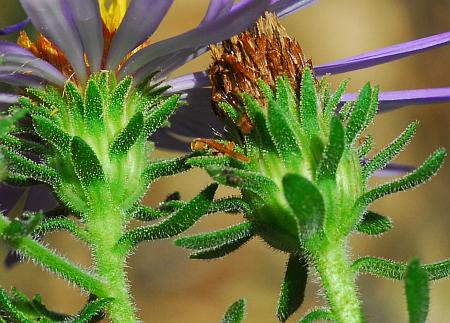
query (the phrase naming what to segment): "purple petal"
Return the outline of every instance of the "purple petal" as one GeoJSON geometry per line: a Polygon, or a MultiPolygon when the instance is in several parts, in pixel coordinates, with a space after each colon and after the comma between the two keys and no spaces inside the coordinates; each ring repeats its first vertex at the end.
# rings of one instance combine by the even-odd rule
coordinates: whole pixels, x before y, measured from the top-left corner
{"type": "Polygon", "coordinates": [[[183,49],[197,48],[218,42],[244,30],[250,26],[268,8],[269,0],[252,0],[246,2],[240,9],[213,21],[204,24],[194,29],[182,34],[159,42],[142,49],[128,60],[120,72],[119,76],[132,75],[144,66],[152,68],[152,63],[159,58],[176,52],[183,49]]]}
{"type": "Polygon", "coordinates": [[[7,54],[0,54],[0,58],[3,62],[0,65],[0,74],[4,74],[8,73],[12,75],[17,74],[23,74],[35,76],[48,81],[60,87],[63,87],[66,81],[66,79],[64,75],[52,65],[45,61],[36,57],[27,55],[7,54]]]}
{"type": "Polygon", "coordinates": [[[0,83],[3,83],[18,87],[30,87],[39,88],[43,86],[43,80],[37,77],[35,77],[30,75],[16,74],[0,74],[0,83]]]}
{"type": "Polygon", "coordinates": [[[210,85],[210,81],[208,75],[206,71],[197,72],[184,75],[177,78],[166,81],[165,84],[171,86],[167,93],[175,93],[183,91],[190,89],[197,88],[206,87],[210,85]]]}
{"type": "Polygon", "coordinates": [[[203,19],[201,23],[202,24],[206,23],[212,20],[217,19],[225,15],[230,11],[233,6],[234,2],[234,0],[211,0],[208,7],[206,14],[203,19]]]}
{"type": "Polygon", "coordinates": [[[108,70],[115,70],[126,54],[131,51],[150,37],[157,28],[173,3],[173,0],[133,0],[130,4],[124,18],[119,27],[112,41],[110,50],[108,56],[106,66],[108,70]]]}
{"type": "Polygon", "coordinates": [[[397,164],[393,163],[389,163],[384,169],[376,171],[373,176],[383,177],[390,176],[396,176],[403,175],[412,171],[415,170],[415,167],[407,165],[397,164]]]}
{"type": "Polygon", "coordinates": [[[27,18],[26,19],[16,24],[0,29],[0,35],[7,35],[22,29],[24,27],[31,21],[29,20],[31,19],[27,18]]]}
{"type": "MultiPolygon", "coordinates": [[[[410,105],[429,104],[441,103],[450,101],[450,87],[446,88],[437,88],[427,89],[407,90],[400,91],[380,92],[379,95],[379,102],[380,112],[387,112],[410,105]]],[[[343,95],[341,102],[354,101],[358,98],[358,93],[348,93],[343,95]]]]}
{"type": "Polygon", "coordinates": [[[33,57],[35,57],[31,52],[15,43],[4,41],[0,41],[0,55],[5,54],[12,54],[25,55],[33,57]]]}
{"type": "Polygon", "coordinates": [[[276,13],[280,18],[291,14],[294,13],[299,10],[303,9],[312,4],[318,0],[272,0],[271,5],[269,10],[276,13]]]}
{"type": "Polygon", "coordinates": [[[87,74],[83,46],[79,33],[73,19],[72,12],[66,1],[62,0],[20,0],[22,6],[37,30],[54,43],[64,53],[74,70],[78,78],[84,83],[87,79],[87,74]]]}
{"type": "Polygon", "coordinates": [[[102,25],[102,20],[98,1],[86,0],[67,0],[71,10],[75,25],[78,30],[80,38],[90,66],[91,72],[94,72],[100,70],[104,44],[102,25]]]}
{"type": "Polygon", "coordinates": [[[369,67],[395,60],[443,45],[450,43],[450,32],[447,32],[435,35],[408,42],[395,45],[347,58],[339,60],[326,64],[315,67],[315,71],[317,75],[323,75],[327,73],[336,74],[369,67]]]}
{"type": "Polygon", "coordinates": [[[13,104],[17,102],[20,96],[14,94],[4,93],[0,93],[0,103],[3,104],[13,104]]]}

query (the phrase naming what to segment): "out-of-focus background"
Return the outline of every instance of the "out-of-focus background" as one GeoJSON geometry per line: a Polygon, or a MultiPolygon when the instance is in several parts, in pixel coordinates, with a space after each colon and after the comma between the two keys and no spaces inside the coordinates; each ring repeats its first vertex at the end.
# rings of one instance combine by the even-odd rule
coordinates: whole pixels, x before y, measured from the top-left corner
{"type": "MultiPolygon", "coordinates": [[[[140,316],[144,322],[169,323],[173,322],[194,323],[219,322],[226,308],[238,298],[245,297],[248,301],[247,323],[277,322],[274,314],[287,256],[271,249],[261,241],[255,239],[226,259],[206,262],[189,260],[186,252],[173,246],[171,240],[142,245],[129,260],[129,277],[140,316]]],[[[390,45],[450,30],[450,0],[387,0],[371,1],[351,0],[327,1],[323,0],[281,21],[288,32],[300,42],[307,56],[313,58],[315,65],[390,45]]],[[[368,255],[392,258],[399,261],[407,261],[416,256],[427,263],[450,257],[450,160],[432,182],[413,191],[385,198],[374,206],[374,210],[391,217],[394,222],[394,230],[377,239],[356,235],[351,239],[349,250],[353,257],[368,255]]],[[[442,146],[450,150],[450,103],[430,106],[415,106],[378,116],[370,130],[376,138],[377,148],[381,148],[397,135],[412,121],[418,119],[421,123],[417,136],[397,161],[417,166],[436,148],[442,146]]],[[[367,80],[380,85],[381,90],[394,90],[450,86],[450,45],[398,61],[332,78],[334,84],[347,77],[351,78],[350,89],[356,92],[367,80]]],[[[86,299],[78,290],[26,261],[9,271],[0,266],[0,285],[5,288],[14,285],[31,296],[39,292],[52,309],[74,313],[82,307],[86,299]]],[[[407,322],[406,307],[402,283],[362,275],[358,280],[365,309],[369,322],[407,322]]],[[[170,12],[154,37],[154,41],[174,35],[193,27],[199,22],[208,5],[208,0],[176,0],[170,12]]],[[[184,199],[191,198],[210,181],[202,171],[192,171],[186,174],[163,180],[152,186],[145,200],[149,205],[156,205],[170,193],[179,189],[184,199]]],[[[450,281],[446,279],[431,285],[431,311],[428,321],[433,323],[450,322],[450,281]]],[[[54,234],[44,240],[71,259],[85,265],[90,265],[89,252],[67,234],[54,234]]],[[[307,311],[323,301],[316,283],[317,279],[312,273],[304,305],[288,322],[295,322],[307,311]]],[[[11,24],[25,17],[17,1],[1,0],[0,26],[11,24]]],[[[190,232],[203,231],[220,228],[238,221],[241,216],[211,215],[190,232]]],[[[207,68],[210,60],[208,53],[180,69],[176,75],[207,68]]],[[[175,156],[173,152],[159,151],[157,157],[175,156]]],[[[0,259],[6,254],[5,246],[0,246],[0,259]]],[[[220,195],[233,193],[221,187],[220,195]]]]}

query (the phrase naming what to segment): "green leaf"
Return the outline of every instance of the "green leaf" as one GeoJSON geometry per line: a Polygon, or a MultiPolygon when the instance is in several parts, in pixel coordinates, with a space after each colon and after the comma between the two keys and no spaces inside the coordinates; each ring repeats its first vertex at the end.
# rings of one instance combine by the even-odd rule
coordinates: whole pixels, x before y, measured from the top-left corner
{"type": "Polygon", "coordinates": [[[222,319],[222,323],[240,323],[244,320],[246,304],[245,300],[241,299],[234,303],[230,306],[225,314],[224,318],[222,319]]]}
{"type": "Polygon", "coordinates": [[[164,211],[156,210],[150,207],[147,207],[143,205],[138,205],[132,209],[131,213],[134,219],[142,221],[150,221],[158,219],[166,216],[170,213],[164,211]]]}
{"type": "Polygon", "coordinates": [[[336,174],[337,169],[343,153],[345,149],[345,132],[343,127],[339,119],[334,115],[331,120],[330,127],[329,141],[324,150],[322,159],[318,167],[317,174],[317,179],[320,180],[335,180],[336,174]]]}
{"type": "Polygon", "coordinates": [[[331,99],[326,103],[325,107],[324,114],[329,121],[333,115],[334,117],[334,112],[344,93],[348,85],[349,81],[350,80],[344,80],[339,86],[338,88],[331,99]]]}
{"type": "Polygon", "coordinates": [[[78,115],[82,117],[84,116],[84,112],[85,110],[82,95],[75,84],[71,82],[67,82],[65,86],[64,92],[66,93],[69,99],[70,105],[70,109],[75,112],[75,115],[78,115]]]}
{"type": "Polygon", "coordinates": [[[256,194],[261,197],[265,197],[270,195],[277,191],[278,189],[275,183],[270,179],[266,177],[260,175],[259,173],[248,171],[227,167],[217,167],[208,167],[207,170],[210,176],[219,183],[225,185],[233,187],[237,187],[243,190],[247,190],[256,194]]]}
{"type": "Polygon", "coordinates": [[[252,236],[246,236],[248,237],[243,237],[234,241],[231,241],[215,248],[200,250],[189,255],[190,259],[205,259],[209,260],[214,259],[221,258],[237,250],[252,238],[252,236]]]}
{"type": "Polygon", "coordinates": [[[175,245],[189,249],[201,250],[204,249],[215,249],[229,243],[248,237],[252,237],[254,233],[253,225],[249,222],[245,222],[240,224],[239,224],[220,230],[204,234],[201,234],[193,236],[183,237],[175,240],[175,245]]]}
{"type": "Polygon", "coordinates": [[[356,229],[358,232],[370,235],[378,235],[382,234],[386,232],[392,228],[392,223],[390,219],[380,214],[371,211],[367,211],[363,216],[361,222],[357,224],[356,229]]]}
{"type": "Polygon", "coordinates": [[[323,230],[323,225],[325,213],[325,207],[322,195],[315,185],[307,179],[297,174],[288,174],[283,177],[282,183],[285,197],[288,202],[290,207],[292,210],[298,224],[300,235],[304,237],[308,237],[323,230]]]}
{"type": "Polygon", "coordinates": [[[144,126],[144,117],[142,112],[137,112],[131,119],[128,124],[120,133],[115,139],[110,148],[110,156],[114,157],[126,155],[131,148],[136,142],[140,136],[143,130],[144,126]]]}
{"type": "Polygon", "coordinates": [[[260,147],[264,149],[271,150],[272,146],[272,140],[268,128],[265,114],[262,108],[259,104],[253,97],[246,93],[242,95],[244,101],[245,107],[246,112],[253,126],[252,132],[254,132],[256,139],[259,143],[260,147]]]}
{"type": "Polygon", "coordinates": [[[88,82],[85,94],[85,117],[88,123],[88,125],[93,124],[97,124],[103,120],[103,103],[102,96],[98,87],[94,79],[92,77],[88,82]]]}
{"type": "Polygon", "coordinates": [[[26,323],[30,322],[31,323],[31,320],[28,320],[24,314],[16,308],[8,296],[6,292],[6,291],[1,288],[0,289],[0,303],[1,307],[0,316],[1,318],[2,312],[5,312],[6,317],[3,318],[8,319],[9,319],[22,323],[26,323]]]}
{"type": "Polygon", "coordinates": [[[306,259],[298,255],[290,255],[283,283],[282,284],[277,309],[277,316],[280,322],[285,322],[301,305],[303,303],[308,273],[308,265],[306,259]]]}
{"type": "Polygon", "coordinates": [[[226,102],[219,102],[218,106],[221,110],[225,112],[225,115],[229,117],[233,123],[238,124],[239,122],[240,117],[238,113],[234,107],[230,104],[226,102]]]}
{"type": "Polygon", "coordinates": [[[161,105],[151,110],[151,111],[145,124],[145,132],[146,138],[152,134],[163,125],[176,109],[178,107],[180,95],[172,95],[161,105]]]}
{"type": "Polygon", "coordinates": [[[143,175],[148,182],[150,183],[161,177],[173,175],[187,170],[191,167],[186,163],[186,157],[178,158],[168,160],[161,160],[152,162],[146,169],[143,175]]]}
{"type": "Polygon", "coordinates": [[[226,197],[228,198],[223,198],[213,201],[207,213],[225,212],[230,213],[235,213],[242,212],[245,214],[250,214],[252,210],[251,209],[250,205],[241,198],[237,197],[226,197]]]}
{"type": "Polygon", "coordinates": [[[319,128],[318,115],[318,101],[316,93],[315,82],[311,71],[309,68],[305,68],[303,72],[302,79],[300,94],[300,105],[301,119],[303,127],[308,135],[312,135],[318,132],[319,128]]]}
{"type": "Polygon", "coordinates": [[[101,165],[95,153],[92,149],[82,138],[76,136],[72,138],[71,147],[71,156],[74,167],[77,174],[83,186],[87,187],[95,182],[102,182],[106,179],[101,165]]]}
{"type": "Polygon", "coordinates": [[[109,107],[108,114],[114,118],[112,119],[118,119],[122,113],[124,108],[126,107],[126,99],[130,90],[132,82],[132,78],[128,76],[123,79],[116,87],[112,92],[109,101],[109,107]]]}
{"type": "Polygon", "coordinates": [[[17,175],[23,176],[29,178],[52,185],[56,185],[60,180],[59,176],[54,170],[43,165],[38,164],[33,161],[29,159],[19,155],[9,150],[4,148],[2,151],[6,160],[7,160],[9,169],[14,172],[18,173],[17,175]]]}
{"type": "Polygon", "coordinates": [[[192,157],[187,160],[186,163],[193,167],[205,168],[211,166],[231,166],[232,160],[233,159],[227,156],[195,156],[197,157],[192,157]]]}
{"type": "Polygon", "coordinates": [[[43,139],[49,142],[60,151],[64,153],[69,153],[70,151],[71,136],[61,129],[55,123],[48,119],[41,116],[35,115],[32,117],[35,130],[38,135],[43,139]]]}
{"type": "Polygon", "coordinates": [[[407,299],[407,305],[409,316],[409,323],[425,323],[429,309],[429,283],[427,271],[420,265],[420,261],[417,259],[413,259],[409,264],[406,271],[405,284],[405,291],[407,299]]]}
{"type": "Polygon", "coordinates": [[[298,169],[299,159],[301,158],[302,152],[296,139],[296,136],[290,125],[287,114],[282,110],[288,108],[280,106],[275,101],[269,100],[268,108],[267,125],[273,142],[278,152],[284,163],[289,170],[294,170],[298,169]]]}
{"type": "Polygon", "coordinates": [[[323,321],[325,320],[330,321],[335,321],[333,314],[327,309],[317,309],[310,312],[302,318],[299,322],[300,323],[312,323],[320,320],[323,321]]]}
{"type": "Polygon", "coordinates": [[[113,298],[101,298],[103,299],[99,299],[89,302],[84,308],[77,316],[73,317],[66,322],[81,323],[89,323],[92,318],[97,315],[101,313],[113,300],[113,298]]]}
{"type": "Polygon", "coordinates": [[[358,148],[358,157],[361,159],[365,156],[372,150],[374,143],[374,138],[370,135],[366,135],[363,142],[361,144],[358,148]]]}
{"type": "Polygon", "coordinates": [[[34,234],[41,236],[47,233],[55,231],[66,231],[72,234],[79,239],[86,242],[86,234],[75,222],[68,218],[55,218],[46,220],[37,226],[34,231],[34,234]]]}
{"type": "Polygon", "coordinates": [[[356,203],[363,205],[367,205],[384,196],[409,189],[417,186],[429,180],[433,176],[435,175],[442,165],[443,162],[446,155],[445,149],[441,148],[436,151],[418,168],[409,174],[398,180],[379,186],[364,194],[356,203]]]}
{"type": "Polygon", "coordinates": [[[346,140],[348,146],[352,145],[354,141],[361,133],[365,128],[366,122],[371,105],[372,97],[372,91],[370,83],[366,83],[361,91],[357,100],[354,106],[347,124],[346,131],[346,140]]]}
{"type": "MultiPolygon", "coordinates": [[[[358,273],[366,273],[381,277],[383,277],[398,280],[404,280],[407,268],[407,264],[401,263],[386,259],[373,257],[363,257],[356,260],[352,265],[353,270],[358,273]]],[[[426,271],[430,281],[445,278],[450,276],[450,259],[448,259],[443,261],[431,264],[421,265],[426,271]]]]}
{"type": "Polygon", "coordinates": [[[208,211],[218,186],[217,184],[211,184],[195,197],[163,221],[155,225],[136,228],[128,232],[121,237],[118,243],[119,247],[125,248],[125,252],[136,246],[139,242],[145,241],[169,238],[177,235],[187,230],[203,215],[208,211]]]}
{"type": "Polygon", "coordinates": [[[403,133],[384,149],[367,162],[363,170],[363,177],[366,179],[370,177],[375,171],[383,168],[394,158],[401,152],[410,141],[414,135],[418,126],[418,122],[412,122],[403,133]]]}

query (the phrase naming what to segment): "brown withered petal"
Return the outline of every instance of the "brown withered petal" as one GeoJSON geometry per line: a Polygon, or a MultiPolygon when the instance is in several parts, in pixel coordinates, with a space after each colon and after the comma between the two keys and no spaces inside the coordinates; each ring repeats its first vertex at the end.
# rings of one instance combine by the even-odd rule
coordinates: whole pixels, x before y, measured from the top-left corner
{"type": "MultiPolygon", "coordinates": [[[[299,44],[288,36],[284,28],[279,22],[275,14],[266,12],[265,16],[260,18],[254,26],[248,30],[223,42],[219,45],[210,45],[213,61],[208,71],[212,86],[212,99],[215,105],[223,101],[227,102],[237,108],[242,105],[240,93],[248,93],[263,106],[266,104],[257,84],[257,80],[261,79],[274,89],[276,85],[276,78],[282,76],[287,76],[295,92],[299,92],[299,81],[305,65],[312,65],[310,61],[306,61],[299,44]]],[[[248,118],[245,114],[241,117],[240,128],[245,133],[251,131],[248,118]]],[[[218,108],[217,113],[221,114],[218,108]]]]}

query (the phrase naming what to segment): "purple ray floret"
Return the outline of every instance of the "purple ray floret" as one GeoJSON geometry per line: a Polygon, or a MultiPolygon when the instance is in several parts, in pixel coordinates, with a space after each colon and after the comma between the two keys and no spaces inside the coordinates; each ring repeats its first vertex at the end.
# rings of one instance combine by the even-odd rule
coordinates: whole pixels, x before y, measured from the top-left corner
{"type": "Polygon", "coordinates": [[[437,47],[445,45],[450,43],[450,32],[447,32],[439,34],[387,47],[373,51],[321,65],[315,67],[315,72],[319,75],[323,75],[327,73],[336,74],[369,67],[385,63],[437,47]]]}
{"type": "Polygon", "coordinates": [[[0,36],[7,35],[11,34],[24,28],[30,21],[30,20],[31,19],[27,18],[22,21],[16,24],[0,29],[0,36]]]}

